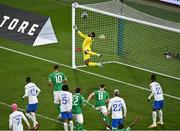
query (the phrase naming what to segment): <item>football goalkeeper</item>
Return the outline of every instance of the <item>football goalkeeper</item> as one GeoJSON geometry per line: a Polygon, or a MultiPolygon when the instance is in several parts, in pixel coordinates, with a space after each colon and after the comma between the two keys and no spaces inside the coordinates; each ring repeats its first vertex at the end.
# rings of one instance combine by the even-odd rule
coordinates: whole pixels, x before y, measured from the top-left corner
{"type": "Polygon", "coordinates": [[[91,56],[98,56],[100,57],[101,55],[97,53],[92,51],[91,48],[91,46],[94,40],[95,34],[96,33],[92,32],[89,34],[88,35],[84,34],[78,30],[77,26],[75,25],[74,24],[74,29],[76,30],[80,37],[84,39],[82,46],[83,55],[84,63],[85,65],[90,66],[98,66],[102,67],[102,63],[99,63],[91,62],[90,59],[91,56]]]}

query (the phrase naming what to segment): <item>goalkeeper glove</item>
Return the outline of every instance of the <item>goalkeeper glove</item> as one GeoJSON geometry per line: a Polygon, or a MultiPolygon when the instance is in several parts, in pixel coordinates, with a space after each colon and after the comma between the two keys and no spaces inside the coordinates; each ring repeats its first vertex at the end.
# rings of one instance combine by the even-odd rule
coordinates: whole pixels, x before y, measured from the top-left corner
{"type": "Polygon", "coordinates": [[[79,31],[76,25],[73,26],[75,30],[76,31],[78,32],[79,31]]]}

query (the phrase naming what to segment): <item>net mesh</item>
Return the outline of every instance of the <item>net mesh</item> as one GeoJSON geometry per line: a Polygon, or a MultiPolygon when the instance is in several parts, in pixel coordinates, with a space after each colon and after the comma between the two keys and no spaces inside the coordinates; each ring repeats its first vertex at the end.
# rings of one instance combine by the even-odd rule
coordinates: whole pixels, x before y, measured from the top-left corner
{"type": "MultiPolygon", "coordinates": [[[[133,22],[109,16],[103,14],[77,8],[76,11],[75,23],[83,33],[95,32],[97,36],[92,46],[92,50],[101,54],[102,54],[102,58],[95,57],[91,57],[91,61],[109,63],[111,62],[124,64],[140,68],[162,73],[166,75],[173,76],[180,79],[180,33],[177,33],[170,31],[153,27],[151,26],[140,24],[133,22]],[[81,16],[85,11],[89,16],[85,18],[81,16]]],[[[157,24],[170,27],[171,28],[180,29],[180,23],[172,22],[158,18],[145,14],[130,7],[120,2],[113,1],[105,2],[94,4],[84,5],[88,7],[113,13],[114,14],[122,15],[157,24]]],[[[76,66],[83,66],[83,58],[82,53],[79,49],[81,48],[83,40],[76,33],[75,39],[76,57],[76,66]]]]}

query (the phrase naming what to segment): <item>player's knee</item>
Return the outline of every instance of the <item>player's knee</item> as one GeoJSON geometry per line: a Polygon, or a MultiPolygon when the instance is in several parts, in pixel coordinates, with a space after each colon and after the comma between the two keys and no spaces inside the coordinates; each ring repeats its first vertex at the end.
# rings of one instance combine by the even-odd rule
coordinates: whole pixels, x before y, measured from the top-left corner
{"type": "Polygon", "coordinates": [[[84,61],[84,64],[88,66],[89,65],[89,61],[84,61]]]}

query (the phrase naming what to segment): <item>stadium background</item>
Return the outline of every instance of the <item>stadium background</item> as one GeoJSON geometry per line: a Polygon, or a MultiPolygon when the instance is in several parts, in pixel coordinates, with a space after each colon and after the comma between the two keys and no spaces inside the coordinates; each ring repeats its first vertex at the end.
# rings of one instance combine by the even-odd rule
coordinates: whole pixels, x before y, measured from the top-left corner
{"type": "MultiPolygon", "coordinates": [[[[66,74],[69,80],[69,83],[72,93],[76,87],[82,87],[82,93],[86,98],[93,91],[98,88],[99,83],[105,83],[110,94],[112,97],[114,88],[119,88],[122,97],[124,98],[127,104],[128,114],[125,124],[126,125],[132,121],[135,116],[142,116],[142,121],[133,129],[146,129],[151,122],[151,111],[152,101],[147,104],[147,99],[149,92],[137,88],[99,77],[83,72],[86,71],[91,72],[117,80],[147,88],[148,90],[150,81],[149,79],[150,73],[119,65],[115,65],[107,64],[103,69],[97,68],[84,68],[78,71],[70,69],[71,63],[71,1],[57,0],[40,0],[36,1],[30,0],[20,0],[12,1],[0,0],[0,3],[33,12],[41,15],[50,16],[57,36],[60,43],[38,47],[33,47],[1,38],[0,41],[0,46],[1,46],[27,53],[29,54],[58,62],[69,66],[61,66],[61,70],[66,74]]],[[[0,88],[1,86],[0,95],[0,129],[8,129],[8,118],[11,111],[9,107],[2,105],[2,103],[10,104],[14,102],[17,102],[20,108],[26,109],[27,101],[22,101],[21,98],[24,94],[25,76],[31,76],[34,82],[41,88],[42,92],[39,98],[39,108],[37,113],[50,118],[57,119],[57,111],[53,104],[52,92],[47,85],[47,78],[52,69],[53,64],[48,62],[35,59],[15,53],[1,49],[0,50],[0,88]]],[[[180,113],[179,111],[180,107],[179,100],[173,99],[165,96],[164,121],[165,125],[163,127],[159,127],[156,129],[180,129],[179,120],[180,113]]],[[[139,10],[155,16],[170,20],[177,22],[180,22],[180,14],[170,11],[140,4],[125,0],[125,3],[139,10]]],[[[98,113],[89,107],[84,107],[85,129],[105,129],[98,113]]],[[[179,89],[180,81],[175,80],[160,76],[158,76],[158,80],[163,87],[164,93],[179,97],[180,93],[179,89]]],[[[41,129],[45,129],[54,130],[63,129],[63,125],[50,120],[45,119],[41,117],[37,117],[37,118],[41,125],[41,129]]],[[[95,2],[98,0],[94,0],[90,2],[95,2]]]]}

